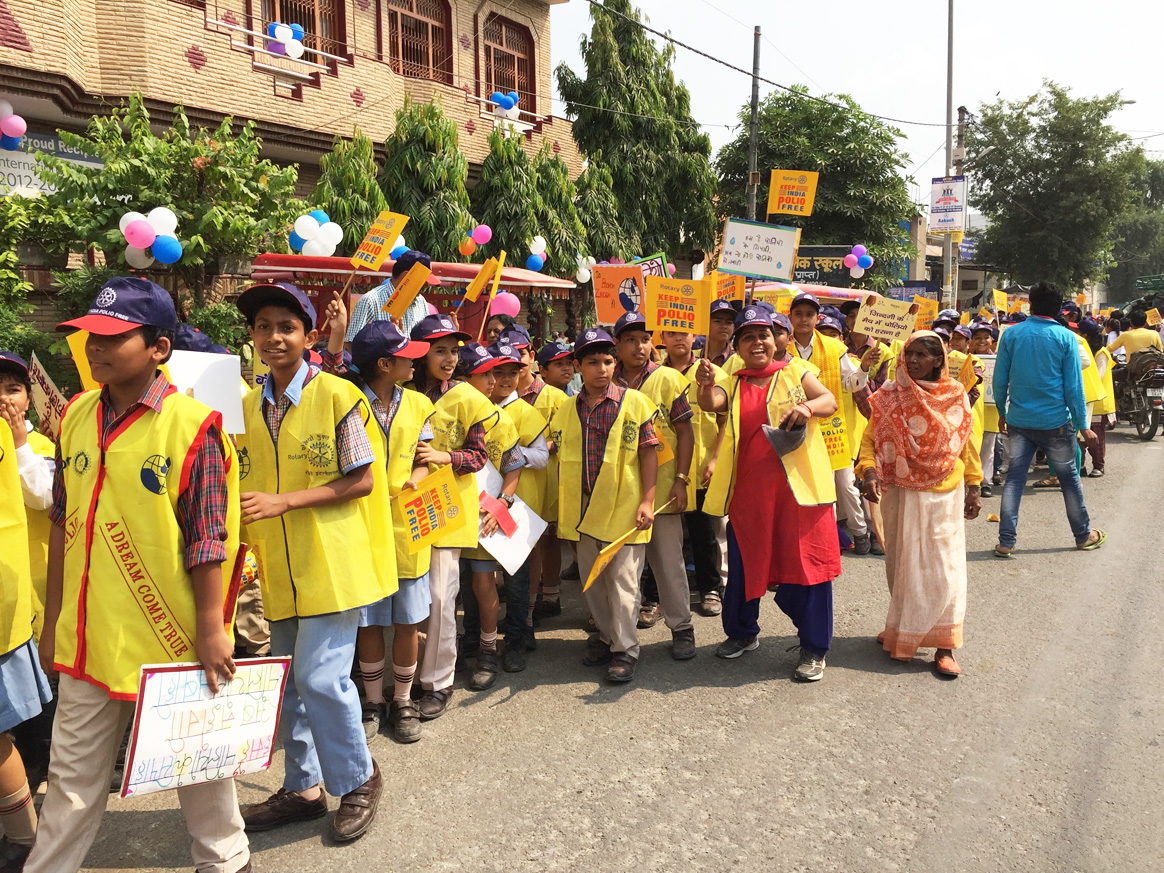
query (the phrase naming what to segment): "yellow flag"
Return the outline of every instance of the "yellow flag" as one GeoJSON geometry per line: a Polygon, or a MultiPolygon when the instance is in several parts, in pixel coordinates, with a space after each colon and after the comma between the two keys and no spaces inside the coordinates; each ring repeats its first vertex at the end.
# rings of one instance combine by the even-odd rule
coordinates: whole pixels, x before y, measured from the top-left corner
{"type": "Polygon", "coordinates": [[[499,265],[497,258],[489,258],[480,268],[477,274],[465,289],[464,300],[468,302],[473,302],[477,300],[488,282],[492,279],[494,271],[498,270],[499,265]]]}
{"type": "Polygon", "coordinates": [[[960,318],[960,325],[968,325],[970,322],[970,318],[971,316],[970,311],[966,310],[961,313],[960,318]]]}

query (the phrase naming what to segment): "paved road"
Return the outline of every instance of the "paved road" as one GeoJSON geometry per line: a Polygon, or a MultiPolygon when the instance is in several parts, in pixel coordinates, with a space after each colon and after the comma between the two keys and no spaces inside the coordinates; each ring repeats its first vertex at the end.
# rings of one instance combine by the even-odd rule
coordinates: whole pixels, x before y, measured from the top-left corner
{"type": "MultiPolygon", "coordinates": [[[[1007,563],[990,557],[998,526],[985,521],[1000,499],[988,499],[982,518],[969,524],[970,594],[962,679],[938,680],[927,661],[893,663],[874,643],[888,600],[879,560],[847,557],[835,593],[836,638],[823,682],[809,687],[792,683],[791,625],[768,599],[762,607],[762,648],[730,663],[712,657],[721,635],[717,620],[697,618],[698,658],[685,664],[672,662],[663,626],[645,633],[640,673],[628,687],[610,687],[581,665],[580,594],[569,591],[567,617],[547,631],[527,673],[503,677],[488,694],[457,691],[449,714],[428,726],[422,742],[403,748],[382,737],[373,748],[387,783],[379,819],[367,836],[348,847],[328,845],[320,821],[254,837],[256,870],[263,871],[680,871],[1015,871],[1164,870],[1164,748],[1164,701],[1157,666],[1164,664],[1159,532],[1164,511],[1164,440],[1140,445],[1122,428],[1109,437],[1109,477],[1084,483],[1094,522],[1110,531],[1111,542],[1096,554],[1074,552],[1059,493],[1027,492],[1019,526],[1020,557],[1007,563]]],[[[112,802],[88,861],[90,870],[189,870],[188,840],[171,795],[112,802]]],[[[278,785],[282,753],[269,773],[239,781],[243,802],[259,801],[278,785]]]]}

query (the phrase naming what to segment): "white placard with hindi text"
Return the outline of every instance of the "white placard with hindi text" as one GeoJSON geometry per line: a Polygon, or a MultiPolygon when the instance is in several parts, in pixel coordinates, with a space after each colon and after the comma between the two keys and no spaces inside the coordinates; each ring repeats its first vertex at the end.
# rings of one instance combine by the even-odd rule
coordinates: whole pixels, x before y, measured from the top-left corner
{"type": "Polygon", "coordinates": [[[515,497],[513,506],[509,510],[509,514],[517,525],[517,529],[512,536],[507,536],[500,530],[488,537],[482,536],[479,541],[481,546],[512,576],[516,574],[540,539],[547,527],[547,523],[540,517],[519,497],[515,497]]]}
{"type": "Polygon", "coordinates": [[[792,280],[800,234],[797,228],[774,225],[734,218],[730,218],[725,221],[720,260],[717,268],[720,272],[748,277],[787,281],[792,280]]]}
{"type": "Polygon", "coordinates": [[[171,381],[181,393],[191,394],[194,398],[222,414],[224,431],[229,434],[245,433],[242,405],[241,378],[241,360],[238,356],[178,350],[173,352],[167,366],[171,381]]]}
{"type": "Polygon", "coordinates": [[[982,363],[984,371],[982,378],[982,386],[983,400],[985,404],[995,405],[993,386],[993,379],[997,355],[980,355],[977,356],[982,363]]]}

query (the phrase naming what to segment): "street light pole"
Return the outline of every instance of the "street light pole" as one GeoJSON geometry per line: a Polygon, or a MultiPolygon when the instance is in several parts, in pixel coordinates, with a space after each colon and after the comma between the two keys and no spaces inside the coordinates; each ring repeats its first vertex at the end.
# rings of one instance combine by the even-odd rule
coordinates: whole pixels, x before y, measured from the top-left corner
{"type": "MultiPolygon", "coordinates": [[[[953,61],[954,39],[954,0],[948,0],[948,44],[947,67],[946,121],[945,176],[951,176],[953,161],[953,61]]],[[[947,232],[943,237],[943,284],[942,295],[947,308],[953,307],[956,300],[956,293],[953,287],[953,235],[947,232]]]]}
{"type": "Polygon", "coordinates": [[[759,181],[758,162],[758,110],[761,28],[756,24],[754,34],[754,54],[751,99],[751,107],[747,199],[747,216],[749,220],[756,220],[756,200],[759,181]]]}

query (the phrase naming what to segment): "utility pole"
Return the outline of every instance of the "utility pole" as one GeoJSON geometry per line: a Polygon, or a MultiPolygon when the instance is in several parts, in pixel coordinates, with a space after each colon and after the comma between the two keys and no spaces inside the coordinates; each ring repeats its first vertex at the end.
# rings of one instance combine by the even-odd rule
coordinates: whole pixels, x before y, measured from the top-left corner
{"type": "Polygon", "coordinates": [[[748,220],[756,220],[756,199],[760,176],[758,169],[758,112],[761,29],[757,24],[754,33],[754,52],[751,99],[751,117],[750,130],[747,199],[748,220]]]}
{"type": "MultiPolygon", "coordinates": [[[[968,112],[964,106],[958,106],[958,121],[956,145],[953,154],[954,175],[959,176],[963,175],[963,169],[965,158],[965,125],[968,112]]],[[[959,271],[960,265],[960,247],[957,251],[953,251],[952,236],[951,234],[951,273],[952,277],[951,282],[953,288],[958,289],[960,285],[959,271]]],[[[968,215],[964,215],[964,227],[968,219],[968,215]]],[[[964,191],[968,192],[968,186],[964,186],[964,191]]],[[[957,295],[955,290],[955,300],[957,295]]]]}
{"type": "MultiPolygon", "coordinates": [[[[954,0],[948,0],[948,46],[947,69],[946,122],[945,174],[950,177],[953,164],[953,61],[954,37],[954,0]]],[[[946,233],[943,237],[943,283],[942,296],[947,308],[954,307],[957,296],[954,288],[953,241],[952,234],[946,233]]]]}

